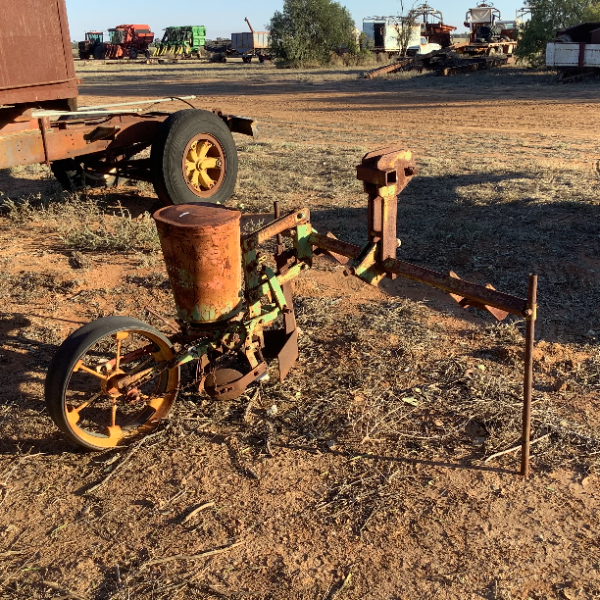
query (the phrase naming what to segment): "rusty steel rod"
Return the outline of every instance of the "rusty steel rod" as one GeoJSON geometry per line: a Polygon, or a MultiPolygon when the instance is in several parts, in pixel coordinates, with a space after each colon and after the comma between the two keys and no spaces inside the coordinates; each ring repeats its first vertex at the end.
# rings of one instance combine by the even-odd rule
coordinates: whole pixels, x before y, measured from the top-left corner
{"type": "Polygon", "coordinates": [[[312,231],[309,237],[309,242],[321,249],[326,251],[353,259],[357,257],[361,252],[362,248],[356,245],[312,231]]]}
{"type": "Polygon", "coordinates": [[[532,383],[533,381],[533,355],[535,332],[535,323],[537,315],[537,275],[530,273],[526,317],[526,330],[525,353],[524,378],[524,392],[522,436],[521,474],[526,480],[529,475],[531,420],[532,383]]]}
{"type": "MultiPolygon", "coordinates": [[[[283,238],[281,233],[278,233],[276,237],[277,239],[277,254],[280,254],[283,250],[283,238]]],[[[279,201],[275,200],[274,203],[274,221],[281,217],[279,201]]]]}
{"type": "MultiPolygon", "coordinates": [[[[385,271],[444,291],[448,293],[458,295],[474,302],[500,309],[519,316],[526,316],[528,301],[524,299],[447,275],[403,261],[391,258],[383,261],[380,265],[385,271]]],[[[327,251],[354,259],[360,254],[361,250],[359,246],[312,232],[308,240],[315,246],[327,251]]]]}
{"type": "Polygon", "coordinates": [[[411,280],[416,281],[441,290],[451,294],[455,294],[477,303],[496,308],[520,316],[526,316],[527,300],[470,282],[439,273],[435,271],[409,263],[389,258],[379,265],[388,273],[392,273],[411,280]]]}
{"type": "MultiPolygon", "coordinates": [[[[384,261],[379,265],[386,271],[424,284],[487,306],[491,306],[519,316],[526,316],[528,301],[524,299],[447,275],[403,261],[391,258],[384,261]]],[[[310,242],[321,249],[353,259],[357,257],[362,250],[359,246],[312,232],[309,238],[310,242]]]]}

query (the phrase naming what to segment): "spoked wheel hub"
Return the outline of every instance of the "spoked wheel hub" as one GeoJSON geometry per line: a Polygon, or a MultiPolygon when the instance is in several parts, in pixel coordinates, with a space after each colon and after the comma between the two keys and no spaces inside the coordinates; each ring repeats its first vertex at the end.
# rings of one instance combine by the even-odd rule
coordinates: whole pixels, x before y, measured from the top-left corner
{"type": "Polygon", "coordinates": [[[188,143],[184,151],[182,163],[182,168],[185,182],[188,188],[198,197],[210,197],[213,193],[213,189],[218,189],[225,176],[225,156],[223,148],[217,138],[204,132],[192,138],[188,143]]]}
{"type": "Polygon", "coordinates": [[[168,364],[174,354],[170,341],[158,331],[138,320],[125,317],[108,317],[91,323],[74,332],[62,345],[51,363],[46,381],[46,401],[50,415],[62,431],[78,444],[94,451],[116,446],[135,435],[148,433],[168,414],[177,394],[180,368],[168,364]]]}

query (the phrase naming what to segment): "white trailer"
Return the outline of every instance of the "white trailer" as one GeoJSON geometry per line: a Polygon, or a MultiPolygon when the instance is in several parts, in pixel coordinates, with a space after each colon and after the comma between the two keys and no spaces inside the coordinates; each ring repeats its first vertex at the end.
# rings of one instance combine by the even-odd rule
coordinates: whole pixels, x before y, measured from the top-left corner
{"type": "Polygon", "coordinates": [[[576,78],[600,73],[600,23],[583,23],[559,32],[555,41],[548,43],[546,49],[546,65],[557,70],[561,79],[576,78]]]}
{"type": "MultiPolygon", "coordinates": [[[[386,16],[376,17],[368,17],[363,19],[363,33],[373,41],[373,52],[385,52],[391,55],[400,53],[401,49],[399,41],[399,32],[402,26],[400,17],[390,16],[386,16]]],[[[421,24],[415,24],[412,28],[410,38],[406,47],[419,46],[421,42],[421,24]]]]}
{"type": "Polygon", "coordinates": [[[549,42],[546,48],[546,66],[560,69],[585,69],[589,68],[600,69],[600,44],[569,43],[561,42],[549,42]]]}

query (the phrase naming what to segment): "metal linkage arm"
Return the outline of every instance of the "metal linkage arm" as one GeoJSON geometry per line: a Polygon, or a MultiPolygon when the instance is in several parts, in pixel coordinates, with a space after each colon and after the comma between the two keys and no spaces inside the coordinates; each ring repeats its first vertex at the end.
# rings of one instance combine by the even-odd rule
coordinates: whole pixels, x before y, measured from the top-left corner
{"type": "Polygon", "coordinates": [[[267,240],[295,227],[309,223],[310,217],[310,211],[305,208],[277,219],[267,225],[248,235],[242,236],[242,249],[244,252],[256,248],[267,240]]]}
{"type": "MultiPolygon", "coordinates": [[[[528,304],[527,300],[489,288],[485,286],[469,282],[400,260],[390,258],[377,265],[389,274],[394,274],[439,289],[443,291],[466,299],[475,304],[488,306],[520,316],[527,316],[528,304]]],[[[313,232],[309,237],[309,241],[315,246],[330,253],[339,255],[354,259],[358,257],[362,250],[359,246],[313,232]]]]}

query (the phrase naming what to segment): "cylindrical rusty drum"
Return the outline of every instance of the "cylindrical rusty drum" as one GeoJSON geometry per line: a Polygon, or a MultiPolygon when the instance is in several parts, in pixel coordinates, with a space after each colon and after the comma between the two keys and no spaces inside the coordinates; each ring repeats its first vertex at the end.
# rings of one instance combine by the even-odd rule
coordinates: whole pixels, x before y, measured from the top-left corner
{"type": "Polygon", "coordinates": [[[192,323],[213,323],[231,318],[242,302],[241,276],[240,212],[208,203],[199,203],[168,206],[154,213],[168,274],[173,291],[179,319],[192,323]]]}

